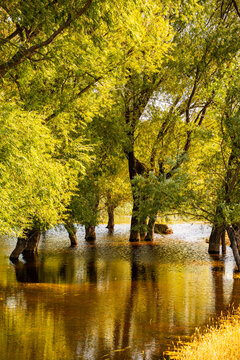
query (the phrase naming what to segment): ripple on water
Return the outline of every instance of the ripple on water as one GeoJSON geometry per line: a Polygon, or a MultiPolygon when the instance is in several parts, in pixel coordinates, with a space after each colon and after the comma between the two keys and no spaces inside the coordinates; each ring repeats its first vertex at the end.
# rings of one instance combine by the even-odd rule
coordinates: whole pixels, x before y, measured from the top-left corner
{"type": "Polygon", "coordinates": [[[143,359],[143,352],[149,360],[159,358],[172,341],[178,337],[191,335],[196,327],[206,324],[210,318],[233,303],[240,303],[240,278],[233,278],[232,273],[234,263],[229,246],[225,258],[212,259],[208,254],[205,239],[211,234],[209,225],[193,224],[172,224],[173,235],[157,235],[153,243],[130,244],[128,240],[129,224],[116,225],[114,235],[109,235],[105,225],[98,225],[96,244],[87,244],[84,239],[84,228],[79,226],[77,233],[79,244],[77,248],[69,248],[68,235],[63,226],[47,231],[41,241],[39,254],[35,262],[29,263],[21,260],[16,266],[10,265],[7,257],[14,246],[14,239],[0,239],[2,248],[0,259],[0,307],[2,311],[2,322],[0,330],[0,343],[3,360],[20,360],[29,358],[29,354],[36,360],[79,359],[83,360],[112,359],[143,359]]]}

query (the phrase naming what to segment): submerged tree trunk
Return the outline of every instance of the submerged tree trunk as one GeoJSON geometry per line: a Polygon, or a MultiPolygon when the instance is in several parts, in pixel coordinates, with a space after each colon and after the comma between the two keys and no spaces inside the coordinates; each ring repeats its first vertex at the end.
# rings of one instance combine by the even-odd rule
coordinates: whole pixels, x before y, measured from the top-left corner
{"type": "Polygon", "coordinates": [[[215,225],[217,226],[213,226],[210,236],[209,241],[209,246],[208,253],[211,254],[219,254],[220,252],[220,244],[222,235],[225,230],[223,225],[219,226],[215,225]]]}
{"type": "Polygon", "coordinates": [[[85,240],[88,241],[95,241],[96,239],[96,237],[95,226],[91,225],[89,226],[85,226],[85,240]]]}
{"type": "Polygon", "coordinates": [[[23,235],[22,237],[18,237],[16,246],[14,250],[12,252],[10,256],[10,259],[18,259],[18,257],[22,254],[34,254],[37,252],[40,239],[41,233],[40,229],[39,229],[33,228],[35,229],[28,229],[24,230],[23,235]]]}
{"type": "Polygon", "coordinates": [[[140,241],[140,232],[138,216],[138,206],[136,202],[136,200],[134,194],[133,195],[133,205],[131,221],[130,230],[130,236],[129,241],[132,242],[136,242],[140,241]]]}
{"type": "MultiPolygon", "coordinates": [[[[139,210],[138,199],[135,193],[135,189],[133,183],[132,185],[133,205],[131,223],[130,232],[130,236],[129,241],[134,242],[140,241],[141,236],[140,235],[140,231],[141,225],[139,219],[139,210]]],[[[143,174],[145,170],[144,166],[135,156],[133,151],[132,151],[128,153],[128,161],[130,180],[133,180],[135,176],[143,174]]]]}
{"type": "Polygon", "coordinates": [[[222,250],[222,254],[225,254],[226,252],[226,243],[225,232],[225,228],[223,232],[222,231],[221,240],[222,250]]]}
{"type": "Polygon", "coordinates": [[[138,229],[139,227],[138,219],[136,215],[132,214],[131,220],[130,231],[130,236],[129,241],[132,242],[136,242],[140,241],[140,230],[138,229]]]}
{"type": "Polygon", "coordinates": [[[153,241],[154,239],[154,230],[155,226],[156,218],[155,216],[152,216],[149,218],[147,230],[147,234],[145,238],[145,241],[153,241]]]}
{"type": "Polygon", "coordinates": [[[72,222],[68,222],[67,220],[64,225],[68,233],[71,244],[71,247],[73,247],[77,246],[78,243],[76,234],[77,230],[72,222]]]}
{"type": "Polygon", "coordinates": [[[145,240],[147,227],[147,218],[142,218],[140,221],[140,239],[141,241],[145,240]]]}
{"type": "Polygon", "coordinates": [[[108,222],[107,227],[109,231],[109,233],[113,233],[114,229],[114,206],[108,204],[107,208],[108,216],[108,222]]]}
{"type": "Polygon", "coordinates": [[[240,241],[238,232],[231,226],[228,226],[227,231],[231,244],[231,246],[233,253],[236,264],[238,268],[239,273],[240,271],[240,255],[239,253],[240,241]]]}
{"type": "MultiPolygon", "coordinates": [[[[132,242],[136,242],[140,241],[140,231],[139,227],[138,214],[139,210],[133,184],[132,184],[131,188],[132,188],[133,201],[133,205],[131,221],[130,230],[130,236],[129,241],[132,242]]],[[[130,179],[132,181],[137,174],[136,165],[136,159],[133,152],[128,153],[128,162],[130,179]]]]}

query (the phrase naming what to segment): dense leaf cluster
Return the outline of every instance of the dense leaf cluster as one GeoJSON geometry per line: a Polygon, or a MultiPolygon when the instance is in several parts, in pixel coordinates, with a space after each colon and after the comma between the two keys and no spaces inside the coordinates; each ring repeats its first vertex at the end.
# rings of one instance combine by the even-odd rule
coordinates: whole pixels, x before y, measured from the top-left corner
{"type": "Polygon", "coordinates": [[[214,224],[237,224],[240,218],[239,193],[240,172],[239,63],[239,5],[237,1],[216,0],[188,1],[121,0],[117,2],[90,0],[16,1],[3,1],[0,7],[0,65],[1,97],[0,118],[0,189],[2,204],[0,211],[0,230],[4,232],[21,231],[37,222],[42,229],[66,221],[90,226],[98,224],[103,207],[115,209],[120,204],[133,202],[134,228],[159,215],[175,213],[209,221],[214,224]]]}

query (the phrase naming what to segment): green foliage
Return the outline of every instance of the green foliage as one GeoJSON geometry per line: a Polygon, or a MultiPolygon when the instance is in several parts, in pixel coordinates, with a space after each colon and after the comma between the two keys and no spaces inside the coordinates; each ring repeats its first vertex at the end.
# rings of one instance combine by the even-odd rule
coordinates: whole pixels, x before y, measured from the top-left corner
{"type": "Polygon", "coordinates": [[[168,179],[164,176],[157,177],[151,171],[148,177],[138,176],[134,178],[133,182],[134,188],[134,192],[136,197],[139,210],[138,218],[145,218],[158,215],[158,213],[162,216],[166,215],[179,210],[186,200],[186,196],[185,189],[187,185],[188,181],[187,175],[183,172],[177,171],[174,176],[168,179]]]}
{"type": "Polygon", "coordinates": [[[132,153],[146,171],[136,176],[131,183],[139,208],[139,216],[148,217],[157,213],[165,214],[171,211],[180,211],[213,222],[239,222],[239,155],[240,151],[239,128],[239,20],[233,4],[217,1],[187,1],[121,0],[116,3],[106,0],[102,1],[82,0],[27,2],[15,0],[3,1],[0,7],[0,69],[2,105],[0,109],[1,132],[0,147],[0,188],[3,205],[0,210],[0,230],[22,229],[37,220],[45,227],[60,222],[65,218],[86,225],[96,225],[99,220],[99,204],[110,204],[115,207],[131,199],[126,160],[132,153]]]}
{"type": "Polygon", "coordinates": [[[8,232],[20,230],[29,225],[36,220],[40,222],[43,227],[55,224],[60,220],[63,215],[66,206],[74,189],[76,180],[76,173],[70,168],[68,164],[54,158],[54,152],[57,144],[50,132],[42,123],[42,119],[38,114],[34,113],[25,112],[14,103],[8,104],[7,103],[0,108],[0,120],[1,124],[0,129],[0,159],[1,163],[0,168],[0,187],[2,203],[0,211],[0,230],[3,232],[8,232]]]}
{"type": "Polygon", "coordinates": [[[240,219],[239,204],[240,193],[239,188],[240,179],[239,174],[240,139],[239,134],[240,130],[239,93],[239,72],[237,62],[233,61],[231,68],[232,70],[230,78],[228,71],[222,82],[227,85],[218,97],[216,103],[211,115],[215,122],[212,126],[212,137],[207,141],[202,142],[200,151],[195,158],[195,165],[192,169],[191,173],[192,185],[189,189],[191,196],[190,205],[195,212],[196,217],[202,217],[214,224],[226,225],[233,224],[238,224],[240,219]]]}
{"type": "Polygon", "coordinates": [[[79,182],[77,190],[75,194],[72,198],[70,203],[68,217],[74,222],[82,225],[89,226],[96,226],[98,223],[100,214],[98,209],[99,201],[99,188],[97,180],[89,173],[79,182]]]}

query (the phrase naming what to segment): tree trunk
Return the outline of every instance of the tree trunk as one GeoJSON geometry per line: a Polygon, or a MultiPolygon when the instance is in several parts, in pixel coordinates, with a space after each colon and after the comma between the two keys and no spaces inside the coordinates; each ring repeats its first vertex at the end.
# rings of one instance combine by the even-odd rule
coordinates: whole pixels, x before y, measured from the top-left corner
{"type": "Polygon", "coordinates": [[[23,235],[23,237],[19,237],[15,248],[12,252],[10,256],[10,259],[18,259],[21,253],[22,254],[34,254],[37,252],[40,239],[41,233],[40,229],[33,228],[35,229],[28,229],[24,230],[23,235]]]}
{"type": "Polygon", "coordinates": [[[89,226],[85,226],[85,240],[88,241],[95,241],[96,239],[96,237],[95,226],[91,225],[89,226]]]}
{"type": "Polygon", "coordinates": [[[237,243],[238,251],[240,255],[240,227],[238,225],[234,225],[232,226],[235,232],[235,236],[237,243]]]}
{"type": "MultiPolygon", "coordinates": [[[[138,217],[139,215],[139,207],[137,203],[137,198],[134,192],[134,187],[132,184],[133,205],[131,223],[130,232],[130,236],[129,241],[132,242],[136,242],[140,241],[140,226],[138,217]]],[[[128,153],[128,163],[130,180],[133,180],[135,176],[139,174],[143,174],[145,169],[144,170],[144,165],[139,161],[136,158],[133,151],[132,151],[128,153]]]]}
{"type": "Polygon", "coordinates": [[[155,226],[156,218],[155,216],[152,216],[149,218],[147,230],[147,234],[145,238],[145,241],[153,241],[154,239],[154,230],[155,226]]]}
{"type": "Polygon", "coordinates": [[[144,218],[140,220],[140,239],[141,241],[145,240],[146,234],[147,224],[147,220],[148,219],[144,218]]]}
{"type": "Polygon", "coordinates": [[[72,222],[68,222],[67,220],[64,225],[68,233],[71,244],[71,247],[73,247],[77,246],[78,243],[76,234],[77,230],[72,222]]]}
{"type": "Polygon", "coordinates": [[[135,197],[133,195],[133,205],[131,221],[130,232],[130,236],[129,241],[132,242],[136,242],[140,241],[140,233],[138,215],[138,206],[136,203],[135,197]]]}
{"type": "Polygon", "coordinates": [[[108,222],[107,227],[109,231],[109,233],[113,233],[114,229],[114,206],[108,204],[107,208],[108,216],[108,222]]]}
{"type": "Polygon", "coordinates": [[[222,254],[225,254],[226,252],[226,243],[225,234],[225,230],[224,230],[221,236],[222,251],[222,254]]]}
{"type": "Polygon", "coordinates": [[[236,264],[238,268],[238,272],[240,272],[240,261],[239,248],[239,244],[240,240],[238,236],[237,237],[237,233],[232,226],[228,226],[227,231],[231,244],[231,246],[233,253],[236,264]]]}
{"type": "Polygon", "coordinates": [[[30,232],[28,234],[28,239],[27,244],[24,250],[23,249],[23,254],[27,253],[30,254],[36,254],[38,250],[38,246],[40,241],[41,233],[42,232],[38,229],[34,229],[36,230],[30,230],[30,232]]]}
{"type": "Polygon", "coordinates": [[[221,237],[223,233],[224,229],[224,226],[219,226],[215,225],[217,226],[213,226],[210,236],[209,241],[209,246],[208,253],[211,254],[219,254],[220,250],[220,245],[221,237]]]}

